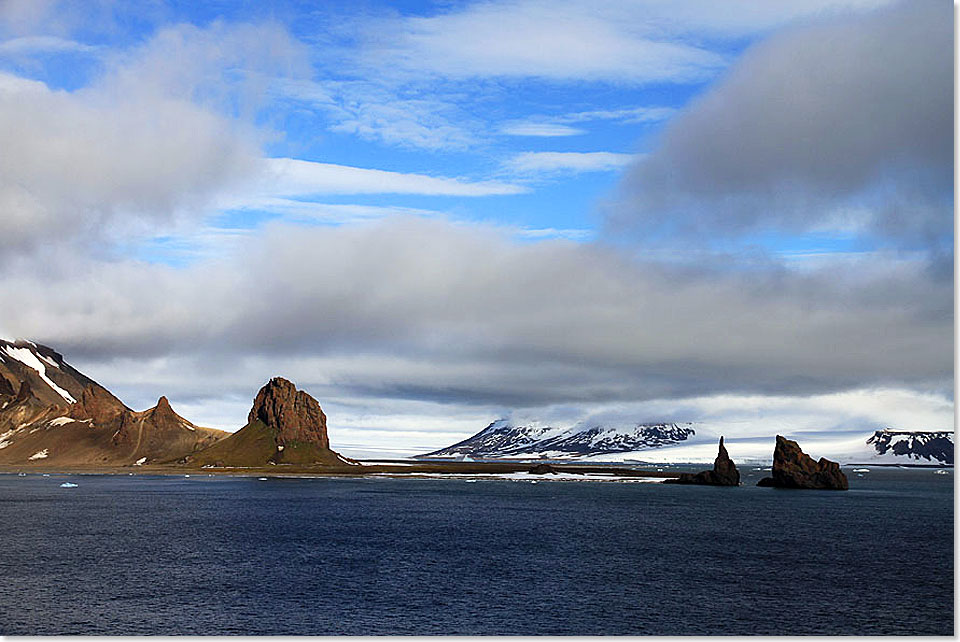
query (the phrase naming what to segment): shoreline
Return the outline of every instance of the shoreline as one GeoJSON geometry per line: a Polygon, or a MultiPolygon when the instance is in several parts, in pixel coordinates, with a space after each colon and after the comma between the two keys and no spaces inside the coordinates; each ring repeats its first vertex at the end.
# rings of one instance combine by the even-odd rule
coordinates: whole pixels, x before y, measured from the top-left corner
{"type": "MultiPolygon", "coordinates": [[[[110,466],[76,465],[36,465],[20,466],[0,465],[0,474],[56,474],[124,476],[142,474],[168,476],[201,475],[239,477],[351,477],[388,476],[392,478],[422,478],[427,475],[434,479],[449,476],[529,473],[531,479],[556,477],[549,472],[539,473],[530,472],[539,464],[477,462],[444,462],[438,463],[366,464],[351,466],[309,466],[282,464],[263,467],[192,467],[180,465],[132,465],[110,466]]],[[[568,479],[570,475],[583,475],[583,479],[595,480],[599,477],[618,478],[648,478],[669,479],[679,477],[680,471],[666,471],[579,464],[550,464],[550,468],[568,479]]]]}

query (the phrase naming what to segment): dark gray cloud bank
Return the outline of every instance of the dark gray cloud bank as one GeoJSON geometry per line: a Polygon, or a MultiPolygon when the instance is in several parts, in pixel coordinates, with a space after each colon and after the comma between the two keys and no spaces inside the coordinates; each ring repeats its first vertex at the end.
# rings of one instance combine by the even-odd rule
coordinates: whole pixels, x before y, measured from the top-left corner
{"type": "MultiPolygon", "coordinates": [[[[0,176],[0,201],[16,211],[26,184],[43,226],[28,214],[10,219],[20,241],[0,242],[2,254],[0,333],[48,342],[113,386],[144,390],[144,401],[163,392],[185,399],[247,398],[267,376],[286,374],[318,394],[508,407],[625,402],[722,394],[803,395],[874,386],[905,387],[951,395],[953,376],[953,284],[930,273],[930,253],[946,255],[952,242],[952,12],[945,4],[909,3],[858,18],[786,30],[749,51],[720,84],[673,121],[657,148],[630,170],[610,210],[610,231],[642,242],[628,247],[554,241],[520,244],[506,230],[410,217],[334,228],[278,223],[234,240],[214,257],[182,267],[92,257],[89,234],[80,240],[52,232],[75,218],[58,190],[70,168],[43,165],[39,150],[0,125],[0,140],[20,141],[31,162],[0,161],[9,181],[0,176]],[[789,235],[833,226],[874,244],[874,251],[788,262],[769,256],[710,254],[712,236],[745,239],[765,228],[789,235]]],[[[220,175],[195,177],[193,165],[148,186],[205,195],[247,175],[251,142],[214,121],[213,136],[171,152],[202,163],[240,157],[220,175]]],[[[38,100],[83,122],[95,122],[96,101],[75,105],[36,86],[38,100]]],[[[128,196],[112,197],[105,188],[90,195],[89,209],[111,214],[96,220],[109,225],[128,196]]],[[[114,159],[90,169],[141,166],[124,143],[114,159]]],[[[0,112],[30,116],[21,103],[0,96],[0,112]]],[[[209,116],[191,107],[183,111],[200,123],[209,116]]]]}
{"type": "Polygon", "coordinates": [[[801,233],[830,228],[848,228],[857,235],[878,239],[890,247],[924,248],[943,252],[952,249],[953,113],[953,7],[947,3],[910,2],[866,14],[797,28],[776,35],[750,49],[720,83],[669,125],[657,149],[631,170],[622,185],[622,196],[609,209],[614,227],[627,228],[639,237],[728,238],[763,231],[801,233]]]}
{"type": "Polygon", "coordinates": [[[227,258],[180,269],[128,263],[81,266],[62,258],[41,275],[7,271],[0,279],[4,293],[22,303],[5,316],[17,331],[27,331],[81,357],[194,355],[198,363],[214,359],[230,371],[229,360],[268,356],[277,364],[314,357],[325,381],[365,394],[518,405],[572,401],[602,401],[727,392],[803,394],[853,386],[898,383],[927,387],[952,376],[952,286],[928,278],[921,262],[878,256],[837,260],[830,266],[805,272],[782,270],[698,271],[639,260],[601,247],[557,241],[523,245],[498,232],[418,219],[397,219],[365,226],[303,229],[281,224],[248,241],[227,258]]]}

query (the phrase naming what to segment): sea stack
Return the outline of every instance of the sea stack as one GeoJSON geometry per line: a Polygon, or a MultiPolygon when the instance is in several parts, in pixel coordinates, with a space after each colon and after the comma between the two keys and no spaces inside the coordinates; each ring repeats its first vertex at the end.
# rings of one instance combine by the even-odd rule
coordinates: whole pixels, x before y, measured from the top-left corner
{"type": "Polygon", "coordinates": [[[357,464],[330,449],[325,416],[317,400],[305,392],[297,389],[292,382],[276,376],[262,387],[255,398],[245,426],[225,439],[185,459],[182,463],[230,467],[261,467],[269,465],[286,464],[342,466],[357,464]]]}
{"type": "Polygon", "coordinates": [[[760,480],[757,485],[769,487],[803,489],[848,490],[848,480],[842,472],[838,463],[822,458],[817,462],[804,453],[796,442],[777,435],[772,471],[773,475],[760,480]]]}
{"type": "Polygon", "coordinates": [[[713,470],[703,471],[695,474],[687,473],[681,473],[679,478],[666,480],[662,483],[731,486],[738,486],[740,482],[739,472],[732,460],[730,459],[721,436],[720,438],[718,455],[715,460],[713,470]]]}

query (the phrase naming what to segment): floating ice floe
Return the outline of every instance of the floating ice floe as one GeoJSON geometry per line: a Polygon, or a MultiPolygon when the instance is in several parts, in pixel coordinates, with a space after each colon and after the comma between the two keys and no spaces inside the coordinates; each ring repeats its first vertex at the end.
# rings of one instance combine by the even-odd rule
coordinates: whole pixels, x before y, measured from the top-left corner
{"type": "Polygon", "coordinates": [[[260,481],[267,481],[267,478],[265,477],[261,477],[257,479],[260,481]]]}
{"type": "Polygon", "coordinates": [[[939,470],[935,471],[935,474],[942,475],[948,475],[949,473],[949,471],[945,470],[939,470]]]}
{"type": "Polygon", "coordinates": [[[61,488],[74,488],[78,487],[78,484],[73,483],[69,482],[65,482],[61,484],[60,485],[61,488]]]}

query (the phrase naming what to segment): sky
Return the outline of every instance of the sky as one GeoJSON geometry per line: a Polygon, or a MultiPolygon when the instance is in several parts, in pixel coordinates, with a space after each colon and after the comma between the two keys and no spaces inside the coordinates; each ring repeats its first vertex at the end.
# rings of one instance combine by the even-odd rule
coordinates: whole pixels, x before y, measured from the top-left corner
{"type": "Polygon", "coordinates": [[[874,0],[689,0],[493,0],[481,2],[230,2],[0,0],[0,336],[44,342],[138,410],[164,395],[192,422],[230,430],[241,428],[256,390],[271,376],[286,376],[319,400],[327,415],[332,446],[354,456],[424,453],[465,438],[502,416],[520,421],[688,421],[717,423],[742,436],[792,430],[952,429],[954,412],[953,6],[945,2],[874,0]]]}

